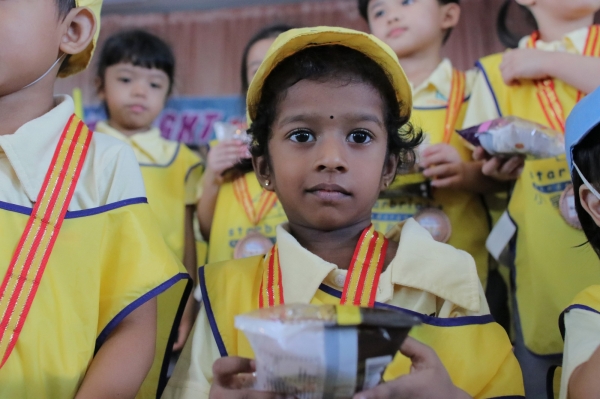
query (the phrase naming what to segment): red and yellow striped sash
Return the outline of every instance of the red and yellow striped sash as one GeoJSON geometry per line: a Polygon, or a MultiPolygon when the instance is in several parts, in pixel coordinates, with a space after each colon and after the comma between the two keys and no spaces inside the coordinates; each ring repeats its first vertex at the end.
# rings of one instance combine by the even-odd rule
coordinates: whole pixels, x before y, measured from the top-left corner
{"type": "Polygon", "coordinates": [[[31,215],[13,256],[0,288],[0,368],[5,364],[15,346],[34,299],[72,197],[87,153],[92,133],[79,118],[73,115],[62,134],[31,215]]]}
{"type": "MultiPolygon", "coordinates": [[[[375,301],[378,284],[385,260],[388,242],[384,235],[376,231],[372,225],[362,231],[354,253],[345,282],[340,303],[366,307],[372,307],[375,301]]],[[[285,303],[282,281],[282,274],[279,259],[278,248],[276,244],[267,255],[264,260],[265,265],[259,293],[259,308],[277,306],[285,303]]]]}
{"type": "Polygon", "coordinates": [[[444,127],[444,135],[443,142],[449,144],[456,128],[456,124],[463,104],[464,102],[466,86],[466,76],[464,72],[454,69],[452,78],[450,96],[449,96],[444,127]]]}
{"type": "Polygon", "coordinates": [[[277,201],[277,197],[274,192],[263,190],[255,207],[255,205],[250,194],[246,178],[247,174],[234,180],[233,183],[234,193],[237,200],[243,208],[248,218],[252,224],[256,226],[273,207],[277,201]]]}
{"type": "MultiPolygon", "coordinates": [[[[536,80],[535,82],[537,89],[537,97],[549,125],[553,129],[564,133],[565,129],[566,118],[563,106],[556,92],[554,80],[552,79],[536,80]]],[[[600,57],[600,25],[594,25],[590,27],[583,54],[584,56],[600,57]]],[[[527,43],[527,48],[536,48],[536,43],[539,38],[539,32],[534,32],[530,37],[527,43]]],[[[579,91],[577,97],[577,103],[585,95],[579,91]]]]}

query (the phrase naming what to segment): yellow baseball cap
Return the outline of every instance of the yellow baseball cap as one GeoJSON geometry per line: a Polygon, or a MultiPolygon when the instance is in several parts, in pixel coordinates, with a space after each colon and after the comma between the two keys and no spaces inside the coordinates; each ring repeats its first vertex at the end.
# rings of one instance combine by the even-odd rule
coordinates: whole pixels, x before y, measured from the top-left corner
{"type": "Polygon", "coordinates": [[[102,2],[104,0],[76,0],[76,7],[86,7],[91,10],[95,17],[97,25],[96,31],[93,39],[89,46],[81,53],[70,56],[67,62],[63,67],[58,76],[62,78],[70,76],[80,72],[87,68],[91,60],[96,46],[100,31],[100,26],[102,2]]]}
{"type": "MultiPolygon", "coordinates": [[[[398,101],[403,105],[403,112],[410,116],[412,109],[412,89],[396,55],[390,47],[381,40],[370,34],[354,30],[336,27],[329,27],[323,26],[309,28],[293,29],[279,35],[270,48],[266,56],[250,84],[247,96],[247,104],[255,104],[259,102],[265,80],[280,62],[303,49],[314,46],[339,45],[345,46],[361,52],[376,62],[388,75],[395,90],[398,101]]],[[[248,109],[248,122],[252,121],[256,115],[251,115],[252,110],[248,109]]]]}

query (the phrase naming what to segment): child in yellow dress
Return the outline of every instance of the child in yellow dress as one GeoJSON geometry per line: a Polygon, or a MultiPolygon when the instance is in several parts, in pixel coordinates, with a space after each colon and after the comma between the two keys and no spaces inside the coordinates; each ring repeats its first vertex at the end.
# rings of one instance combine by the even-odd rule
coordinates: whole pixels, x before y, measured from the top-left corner
{"type": "MultiPolygon", "coordinates": [[[[560,313],[578,292],[595,282],[600,282],[599,261],[591,251],[582,251],[578,246],[585,241],[585,236],[576,223],[561,209],[572,197],[568,167],[563,157],[524,161],[515,157],[507,159],[492,157],[483,166],[483,173],[500,181],[514,181],[508,207],[508,215],[503,217],[497,231],[505,231],[503,243],[510,243],[512,282],[513,319],[516,331],[515,352],[522,365],[528,398],[546,398],[546,377],[551,366],[560,364],[563,345],[556,321],[560,313]],[[569,265],[577,265],[579,271],[575,274],[569,265]]],[[[517,49],[483,58],[478,63],[479,71],[464,124],[468,127],[502,116],[516,116],[542,124],[564,133],[565,120],[577,102],[588,93],[600,85],[600,27],[593,25],[594,13],[600,9],[600,0],[579,0],[564,2],[549,0],[518,0],[535,18],[538,30],[521,40],[517,49]]]]}
{"type": "MultiPolygon", "coordinates": [[[[600,256],[600,194],[597,189],[600,178],[600,169],[597,161],[600,154],[600,88],[585,98],[575,107],[567,120],[565,139],[568,163],[572,178],[575,195],[574,203],[578,216],[591,248],[600,256]]],[[[600,364],[600,285],[592,285],[578,294],[571,304],[561,316],[560,325],[565,341],[560,395],[560,399],[584,399],[596,397],[600,391],[600,381],[597,374],[600,364]]],[[[573,272],[578,273],[577,266],[574,264],[573,272]]],[[[600,266],[596,271],[600,274],[600,266]]]]}
{"type": "MultiPolygon", "coordinates": [[[[470,253],[475,259],[482,284],[486,288],[488,275],[488,254],[484,244],[491,227],[481,195],[494,182],[481,176],[481,164],[473,162],[471,153],[455,130],[461,127],[468,104],[476,71],[463,72],[454,68],[449,59],[443,59],[441,53],[442,47],[459,20],[461,11],[459,0],[358,0],[358,6],[361,14],[369,24],[371,33],[386,43],[394,50],[413,88],[413,98],[414,110],[411,122],[425,132],[425,141],[420,150],[420,164],[425,178],[431,179],[432,192],[425,198],[402,192],[392,198],[378,200],[373,211],[373,223],[379,230],[386,232],[396,223],[412,216],[429,229],[435,238],[470,253]]],[[[407,179],[400,175],[386,197],[391,195],[407,179]]]]}
{"type": "MultiPolygon", "coordinates": [[[[230,139],[217,143],[209,152],[206,170],[199,195],[198,216],[201,233],[205,239],[209,241],[208,258],[209,263],[264,253],[271,247],[275,237],[275,227],[286,221],[285,215],[274,193],[266,191],[258,184],[249,160],[248,143],[235,139],[230,139]]],[[[247,44],[243,54],[241,72],[243,96],[247,93],[249,83],[260,65],[270,46],[278,35],[290,29],[288,25],[274,25],[262,29],[255,34],[247,44]]]]}
{"type": "MultiPolygon", "coordinates": [[[[175,59],[169,46],[158,37],[141,30],[132,30],[118,33],[108,38],[100,54],[97,75],[98,95],[104,103],[108,118],[105,122],[98,123],[95,130],[121,140],[132,147],[140,166],[150,206],[157,218],[164,239],[175,255],[183,263],[190,274],[194,276],[197,265],[193,224],[198,183],[203,169],[199,157],[183,144],[165,139],[153,124],[163,109],[174,84],[175,59]]],[[[193,323],[194,305],[191,298],[181,324],[174,350],[181,350],[193,323]]],[[[173,323],[164,321],[168,325],[173,323]]]]}
{"type": "Polygon", "coordinates": [[[359,394],[359,398],[405,397],[488,398],[507,396],[520,397],[523,393],[521,374],[506,334],[491,318],[473,258],[465,252],[433,240],[429,233],[411,218],[397,228],[390,240],[375,230],[371,222],[371,211],[380,191],[394,179],[400,158],[406,163],[422,136],[408,124],[412,107],[411,89],[394,53],[388,46],[372,35],[340,28],[320,27],[290,30],[277,38],[253,80],[248,93],[248,109],[254,169],[262,186],[277,194],[290,222],[277,228],[277,245],[266,255],[208,265],[199,269],[199,280],[204,302],[196,323],[193,338],[188,340],[165,393],[165,398],[241,398],[276,397],[241,388],[237,374],[251,372],[252,351],[245,337],[232,326],[234,316],[257,308],[296,303],[352,303],[364,306],[404,309],[421,318],[425,327],[413,330],[413,336],[385,372],[385,383],[371,391],[359,394]],[[367,239],[380,253],[348,270],[357,247],[364,244],[367,239]],[[372,274],[374,279],[361,290],[349,283],[362,272],[372,274]],[[360,301],[348,302],[348,297],[362,297],[360,301]]]}
{"type": "MultiPolygon", "coordinates": [[[[152,367],[154,358],[163,359],[164,353],[155,352],[157,341],[157,297],[186,285],[188,276],[164,242],[148,204],[139,168],[130,147],[105,135],[93,133],[74,114],[74,103],[69,96],[52,96],[56,77],[66,77],[86,68],[94,51],[99,29],[101,0],[0,1],[0,204],[0,277],[0,398],[134,398],[152,367]]],[[[153,396],[158,392],[158,372],[153,396]]]]}

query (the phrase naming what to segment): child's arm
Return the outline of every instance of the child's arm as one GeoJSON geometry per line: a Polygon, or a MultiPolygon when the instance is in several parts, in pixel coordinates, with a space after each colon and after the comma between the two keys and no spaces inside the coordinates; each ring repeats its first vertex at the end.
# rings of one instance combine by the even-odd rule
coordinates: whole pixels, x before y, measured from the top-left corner
{"type": "Polygon", "coordinates": [[[93,359],[80,388],[75,399],[134,398],[138,391],[153,363],[156,341],[157,302],[155,297],[133,311],[119,323],[115,329],[109,336],[93,359]]]}
{"type": "Polygon", "coordinates": [[[568,383],[568,399],[596,399],[599,397],[600,389],[600,379],[598,379],[598,370],[600,370],[600,346],[588,361],[575,369],[572,374],[568,383]]]}
{"type": "Polygon", "coordinates": [[[600,86],[600,58],[561,52],[552,52],[533,49],[517,49],[506,52],[500,67],[504,81],[509,85],[517,83],[521,79],[533,80],[551,77],[559,79],[587,94],[591,92],[600,86]]]}
{"type": "Polygon", "coordinates": [[[228,169],[236,165],[241,159],[250,157],[246,144],[237,140],[223,141],[209,151],[206,170],[203,177],[202,188],[202,195],[198,203],[197,210],[201,233],[205,240],[209,241],[210,233],[220,186],[222,182],[222,173],[228,169]]]}
{"type": "Polygon", "coordinates": [[[394,380],[376,387],[368,391],[362,392],[354,396],[354,399],[423,399],[430,398],[463,399],[472,398],[468,394],[453,384],[447,371],[434,350],[410,337],[408,337],[400,348],[400,352],[412,360],[411,372],[394,380]]]}
{"type": "MultiPolygon", "coordinates": [[[[185,214],[185,231],[184,254],[183,262],[186,269],[193,281],[195,288],[197,281],[197,268],[196,245],[195,236],[193,226],[193,220],[196,207],[192,205],[186,205],[185,214]]],[[[182,349],[193,326],[197,312],[196,305],[192,291],[187,301],[186,306],[179,325],[177,341],[173,344],[173,350],[178,351],[182,349]]]]}
{"type": "Polygon", "coordinates": [[[449,144],[438,144],[426,148],[421,154],[421,166],[426,168],[423,173],[426,177],[433,179],[431,183],[433,187],[468,191],[480,194],[485,194],[498,192],[505,189],[504,183],[486,175],[482,171],[485,162],[479,160],[467,162],[463,161],[455,148],[449,144]]]}

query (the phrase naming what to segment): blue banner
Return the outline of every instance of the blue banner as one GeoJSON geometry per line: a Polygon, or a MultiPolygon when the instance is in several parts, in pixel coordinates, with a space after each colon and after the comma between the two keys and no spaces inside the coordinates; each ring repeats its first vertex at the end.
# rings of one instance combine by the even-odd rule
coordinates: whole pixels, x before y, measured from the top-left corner
{"type": "MultiPolygon", "coordinates": [[[[213,127],[215,122],[224,121],[238,124],[245,120],[245,105],[241,96],[230,96],[226,97],[175,97],[170,99],[162,113],[154,123],[159,128],[165,138],[193,145],[204,145],[209,143],[215,136],[213,127]]],[[[85,107],[85,122],[93,129],[97,122],[105,120],[106,114],[103,105],[85,107]]]]}

